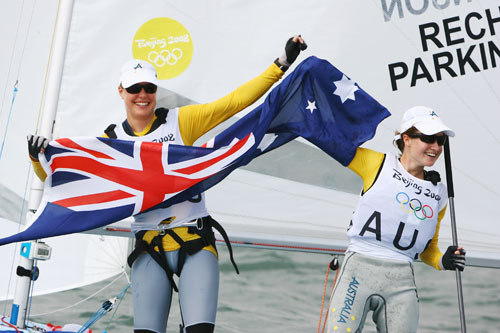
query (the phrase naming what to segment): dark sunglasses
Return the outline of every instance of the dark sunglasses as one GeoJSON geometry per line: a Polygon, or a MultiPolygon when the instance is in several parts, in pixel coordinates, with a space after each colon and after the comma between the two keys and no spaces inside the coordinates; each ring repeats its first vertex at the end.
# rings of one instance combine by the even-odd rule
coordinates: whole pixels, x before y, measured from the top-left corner
{"type": "Polygon", "coordinates": [[[125,88],[126,91],[131,94],[139,94],[144,87],[145,92],[149,94],[156,93],[157,89],[157,87],[156,85],[151,83],[146,83],[148,84],[135,84],[127,88],[125,88]]]}
{"type": "Polygon", "coordinates": [[[448,136],[446,135],[426,135],[421,133],[417,133],[415,134],[408,134],[409,137],[414,138],[418,138],[423,142],[428,144],[432,144],[437,141],[438,146],[443,146],[446,141],[448,136]]]}

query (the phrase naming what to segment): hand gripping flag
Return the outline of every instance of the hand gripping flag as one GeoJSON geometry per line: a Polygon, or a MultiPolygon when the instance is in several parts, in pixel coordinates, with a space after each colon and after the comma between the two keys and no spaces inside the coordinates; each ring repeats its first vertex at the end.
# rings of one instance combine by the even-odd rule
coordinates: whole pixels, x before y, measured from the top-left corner
{"type": "Polygon", "coordinates": [[[104,226],[147,210],[165,207],[187,200],[217,184],[236,168],[248,164],[253,158],[270,151],[300,136],[312,143],[345,166],[353,159],[357,147],[374,136],[378,124],[390,114],[387,110],[351,80],[327,61],[310,56],[272,90],[261,105],[201,147],[195,147],[146,142],[136,142],[102,138],[64,138],[51,142],[40,160],[48,176],[45,181],[42,201],[32,224],[24,231],[0,240],[0,245],[15,242],[85,231],[104,226]]]}

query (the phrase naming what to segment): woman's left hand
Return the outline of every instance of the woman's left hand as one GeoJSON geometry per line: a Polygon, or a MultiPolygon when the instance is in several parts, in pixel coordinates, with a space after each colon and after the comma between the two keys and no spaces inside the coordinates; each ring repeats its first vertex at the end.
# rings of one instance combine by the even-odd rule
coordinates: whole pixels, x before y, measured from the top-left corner
{"type": "Polygon", "coordinates": [[[441,258],[442,266],[445,270],[453,270],[458,269],[463,272],[465,265],[465,256],[466,252],[462,247],[454,246],[449,246],[445,253],[441,258]]]}

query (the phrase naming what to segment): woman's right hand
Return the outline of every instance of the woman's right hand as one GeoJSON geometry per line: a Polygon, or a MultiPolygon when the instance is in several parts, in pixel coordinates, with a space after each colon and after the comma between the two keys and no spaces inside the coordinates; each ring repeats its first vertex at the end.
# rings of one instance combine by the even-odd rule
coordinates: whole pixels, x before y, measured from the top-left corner
{"type": "Polygon", "coordinates": [[[38,156],[40,152],[44,152],[45,148],[47,148],[49,141],[48,139],[42,136],[35,135],[29,134],[27,137],[29,154],[32,159],[36,161],[39,161],[38,156]]]}

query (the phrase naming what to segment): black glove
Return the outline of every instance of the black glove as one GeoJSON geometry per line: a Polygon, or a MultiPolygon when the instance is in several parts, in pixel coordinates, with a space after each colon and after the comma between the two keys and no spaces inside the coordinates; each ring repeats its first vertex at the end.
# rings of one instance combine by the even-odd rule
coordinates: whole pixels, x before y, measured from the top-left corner
{"type": "Polygon", "coordinates": [[[465,265],[465,254],[466,254],[465,250],[461,249],[459,250],[460,254],[458,255],[454,252],[458,250],[458,246],[449,246],[445,253],[442,257],[441,259],[443,268],[446,270],[453,270],[458,269],[463,272],[465,265]]]}
{"type": "Polygon", "coordinates": [[[38,155],[42,149],[44,149],[48,147],[49,141],[48,139],[42,136],[35,135],[35,136],[31,134],[27,136],[29,154],[33,160],[38,160],[38,155]]]}
{"type": "Polygon", "coordinates": [[[307,43],[300,43],[299,41],[295,42],[293,41],[294,37],[291,37],[286,43],[284,52],[276,61],[279,67],[284,71],[296,60],[301,51],[305,50],[307,47],[307,43]]]}

